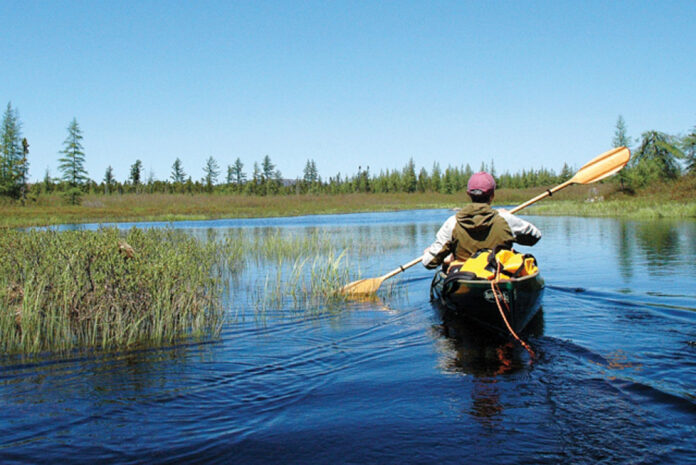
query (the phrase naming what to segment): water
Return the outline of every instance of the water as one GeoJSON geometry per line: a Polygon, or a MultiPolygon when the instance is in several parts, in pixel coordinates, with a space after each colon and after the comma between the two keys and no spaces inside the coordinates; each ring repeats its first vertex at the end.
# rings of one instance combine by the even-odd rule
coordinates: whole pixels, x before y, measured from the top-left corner
{"type": "MultiPolygon", "coordinates": [[[[251,306],[248,294],[258,291],[257,273],[264,273],[264,264],[251,265],[232,285],[235,297],[227,303],[232,317],[217,340],[153,349],[56,357],[48,355],[32,361],[0,356],[0,463],[285,463],[302,464],[347,463],[636,463],[677,464],[696,463],[696,231],[695,222],[635,222],[606,219],[533,217],[545,236],[536,247],[522,249],[537,256],[547,283],[542,315],[528,339],[538,356],[534,359],[513,342],[483,343],[464,329],[456,339],[442,324],[427,297],[432,272],[416,266],[403,274],[394,294],[373,302],[352,302],[337,310],[268,308],[261,314],[251,306]]],[[[266,234],[271,227],[296,236],[319,230],[344,241],[347,237],[362,244],[388,244],[356,262],[365,276],[378,276],[419,255],[449,212],[437,210],[381,214],[342,215],[263,220],[225,220],[176,224],[195,234],[213,236],[238,227],[251,234],[266,234]]]]}

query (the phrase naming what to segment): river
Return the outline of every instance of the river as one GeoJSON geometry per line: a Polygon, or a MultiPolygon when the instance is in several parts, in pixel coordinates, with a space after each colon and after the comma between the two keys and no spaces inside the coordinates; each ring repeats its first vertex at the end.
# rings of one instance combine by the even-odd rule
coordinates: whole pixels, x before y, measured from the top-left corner
{"type": "MultiPolygon", "coordinates": [[[[683,464],[696,462],[696,221],[644,221],[559,217],[526,217],[542,230],[543,238],[534,248],[518,248],[536,255],[546,282],[542,313],[533,331],[525,336],[537,355],[533,359],[514,341],[483,342],[465,332],[453,339],[427,296],[433,272],[416,265],[398,277],[392,293],[373,302],[349,302],[338,309],[298,312],[281,306],[265,308],[262,317],[246,295],[257,291],[264,266],[250,266],[232,284],[228,320],[215,340],[113,353],[91,352],[58,357],[47,354],[33,360],[0,355],[0,463],[160,463],[319,464],[580,463],[683,464]]],[[[357,260],[363,276],[378,276],[421,254],[450,212],[443,209],[375,214],[328,215],[280,219],[226,220],[173,223],[195,234],[213,236],[241,229],[252,235],[275,231],[293,236],[321,232],[348,240],[388,245],[357,260]]],[[[160,227],[164,224],[142,223],[137,227],[160,227]]]]}

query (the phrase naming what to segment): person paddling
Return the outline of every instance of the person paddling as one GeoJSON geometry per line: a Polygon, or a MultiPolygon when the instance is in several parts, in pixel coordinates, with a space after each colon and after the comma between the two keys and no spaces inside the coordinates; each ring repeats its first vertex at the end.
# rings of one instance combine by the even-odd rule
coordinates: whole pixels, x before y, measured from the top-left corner
{"type": "Polygon", "coordinates": [[[433,269],[442,264],[445,270],[453,259],[465,260],[481,249],[494,249],[498,247],[511,248],[513,243],[529,246],[536,244],[541,237],[540,231],[532,224],[502,209],[494,210],[490,205],[494,197],[496,185],[493,177],[484,171],[471,175],[467,185],[467,193],[472,201],[446,220],[437,233],[435,241],[423,253],[422,264],[429,269],[433,269]]]}

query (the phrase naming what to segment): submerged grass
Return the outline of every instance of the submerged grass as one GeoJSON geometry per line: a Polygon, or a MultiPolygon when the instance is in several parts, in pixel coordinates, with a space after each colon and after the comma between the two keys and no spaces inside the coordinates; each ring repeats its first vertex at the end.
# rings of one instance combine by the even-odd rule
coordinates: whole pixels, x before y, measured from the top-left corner
{"type": "Polygon", "coordinates": [[[83,231],[62,232],[48,231],[1,231],[0,236],[0,349],[5,353],[37,353],[45,351],[63,352],[76,348],[120,348],[138,345],[171,343],[182,337],[212,336],[219,330],[224,314],[220,298],[227,281],[224,276],[232,263],[241,259],[238,251],[228,242],[203,242],[177,230],[131,230],[124,235],[113,228],[95,232],[83,231]]]}

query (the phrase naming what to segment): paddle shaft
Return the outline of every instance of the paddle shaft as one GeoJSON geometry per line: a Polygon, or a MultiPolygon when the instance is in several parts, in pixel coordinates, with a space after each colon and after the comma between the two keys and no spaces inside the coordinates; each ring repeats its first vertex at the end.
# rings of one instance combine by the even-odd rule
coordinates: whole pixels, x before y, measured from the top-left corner
{"type": "Polygon", "coordinates": [[[537,202],[538,201],[550,196],[554,193],[574,183],[572,180],[569,180],[553,188],[549,189],[543,193],[516,207],[509,211],[512,215],[513,214],[537,202]]]}
{"type": "Polygon", "coordinates": [[[382,276],[380,279],[384,280],[388,279],[405,270],[413,266],[422,261],[422,256],[417,258],[416,258],[409,262],[405,264],[382,276]]]}

